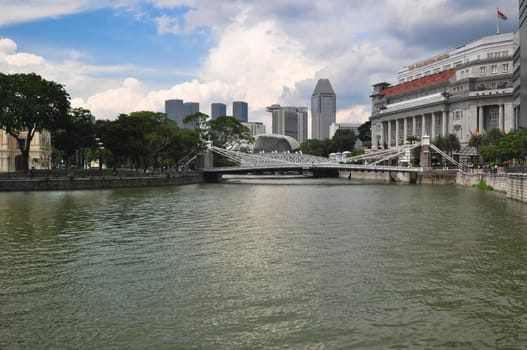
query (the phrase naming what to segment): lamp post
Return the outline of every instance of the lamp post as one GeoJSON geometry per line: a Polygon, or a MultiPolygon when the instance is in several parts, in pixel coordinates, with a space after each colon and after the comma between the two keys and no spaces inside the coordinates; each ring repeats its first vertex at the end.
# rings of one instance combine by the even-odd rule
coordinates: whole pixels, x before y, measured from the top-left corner
{"type": "Polygon", "coordinates": [[[95,138],[95,139],[97,147],[98,147],[99,151],[99,175],[102,176],[102,151],[104,148],[104,146],[102,140],[98,137],[95,138]]]}

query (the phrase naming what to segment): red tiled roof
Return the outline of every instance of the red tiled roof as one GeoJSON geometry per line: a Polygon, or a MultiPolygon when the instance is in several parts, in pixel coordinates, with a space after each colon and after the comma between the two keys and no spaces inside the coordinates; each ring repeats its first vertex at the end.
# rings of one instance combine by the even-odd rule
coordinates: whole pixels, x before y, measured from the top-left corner
{"type": "Polygon", "coordinates": [[[385,96],[391,96],[406,92],[416,90],[425,87],[430,86],[449,80],[455,73],[455,69],[450,69],[442,72],[431,75],[418,79],[404,83],[390,87],[381,91],[380,93],[385,96]]]}

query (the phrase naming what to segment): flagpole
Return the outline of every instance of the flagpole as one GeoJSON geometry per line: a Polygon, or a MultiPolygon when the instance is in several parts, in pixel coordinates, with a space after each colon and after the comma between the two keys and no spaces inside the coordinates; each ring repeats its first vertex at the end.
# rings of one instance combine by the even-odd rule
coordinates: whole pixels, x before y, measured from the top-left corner
{"type": "Polygon", "coordinates": [[[499,8],[497,8],[496,17],[497,35],[498,34],[500,34],[499,23],[499,8]]]}

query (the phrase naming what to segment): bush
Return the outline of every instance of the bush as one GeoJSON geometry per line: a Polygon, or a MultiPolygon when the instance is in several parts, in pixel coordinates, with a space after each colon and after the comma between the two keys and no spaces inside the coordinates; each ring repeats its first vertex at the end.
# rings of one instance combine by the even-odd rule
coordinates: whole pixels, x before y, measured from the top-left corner
{"type": "Polygon", "coordinates": [[[478,189],[485,190],[494,190],[493,187],[487,184],[483,181],[480,181],[479,183],[472,186],[478,189]]]}

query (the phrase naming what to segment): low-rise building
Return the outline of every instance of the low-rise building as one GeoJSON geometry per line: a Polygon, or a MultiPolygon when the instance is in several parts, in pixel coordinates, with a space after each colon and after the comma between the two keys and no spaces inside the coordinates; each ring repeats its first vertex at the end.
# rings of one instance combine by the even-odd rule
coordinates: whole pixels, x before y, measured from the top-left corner
{"type": "MultiPolygon", "coordinates": [[[[10,172],[23,169],[21,151],[16,139],[2,130],[0,133],[0,172],[10,172]]],[[[49,131],[43,131],[41,132],[36,132],[31,142],[29,158],[29,169],[33,168],[38,169],[50,169],[51,153],[51,137],[49,131]]],[[[25,138],[24,132],[20,134],[21,138],[25,138]]]]}

